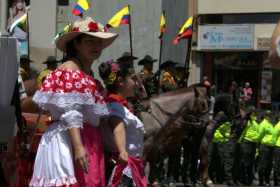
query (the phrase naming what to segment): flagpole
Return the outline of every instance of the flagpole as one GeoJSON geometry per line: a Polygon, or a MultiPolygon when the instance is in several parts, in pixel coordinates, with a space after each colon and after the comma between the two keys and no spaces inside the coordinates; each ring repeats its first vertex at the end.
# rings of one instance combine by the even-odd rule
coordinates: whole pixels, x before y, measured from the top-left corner
{"type": "MultiPolygon", "coordinates": [[[[161,33],[160,40],[160,46],[159,59],[159,68],[162,62],[162,55],[163,43],[163,39],[164,33],[161,33]]],[[[163,11],[163,15],[165,18],[165,11],[163,11]]]]}
{"type": "MultiPolygon", "coordinates": [[[[187,49],[185,63],[184,67],[185,71],[185,76],[186,80],[185,84],[186,88],[188,85],[188,81],[190,72],[189,73],[190,66],[189,68],[190,64],[191,51],[192,45],[192,34],[191,37],[186,41],[188,42],[187,45],[187,49]]],[[[193,20],[192,24],[192,28],[193,28],[193,24],[195,20],[193,20]]],[[[193,19],[195,19],[194,17],[193,19]]]]}
{"type": "Polygon", "coordinates": [[[26,23],[26,25],[27,29],[26,27],[27,35],[27,41],[28,51],[28,55],[27,53],[29,60],[30,58],[30,41],[29,26],[29,14],[27,10],[26,12],[26,17],[27,15],[26,20],[27,18],[26,23]]]}
{"type": "Polygon", "coordinates": [[[129,13],[129,30],[130,44],[130,50],[131,56],[133,56],[133,52],[132,37],[132,33],[131,18],[131,10],[130,5],[128,5],[129,13]]]}

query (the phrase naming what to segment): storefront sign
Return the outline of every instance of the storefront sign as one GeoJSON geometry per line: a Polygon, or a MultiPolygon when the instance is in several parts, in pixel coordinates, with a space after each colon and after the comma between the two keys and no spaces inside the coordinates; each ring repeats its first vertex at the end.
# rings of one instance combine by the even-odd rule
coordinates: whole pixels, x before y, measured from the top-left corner
{"type": "Polygon", "coordinates": [[[257,38],[257,49],[260,50],[269,50],[271,46],[271,38],[257,38]]]}
{"type": "Polygon", "coordinates": [[[237,49],[253,49],[254,47],[254,26],[252,25],[246,24],[248,25],[205,25],[199,26],[199,32],[198,47],[201,49],[216,49],[220,50],[237,49]]]}

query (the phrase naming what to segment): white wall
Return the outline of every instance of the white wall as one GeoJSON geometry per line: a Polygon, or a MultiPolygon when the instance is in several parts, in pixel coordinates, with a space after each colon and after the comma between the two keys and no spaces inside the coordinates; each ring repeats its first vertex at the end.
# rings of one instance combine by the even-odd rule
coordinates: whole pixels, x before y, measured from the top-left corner
{"type": "Polygon", "coordinates": [[[30,42],[31,58],[39,65],[44,60],[45,60],[48,55],[54,55],[55,53],[55,47],[53,43],[53,39],[56,33],[56,21],[57,1],[55,0],[31,0],[30,5],[30,16],[29,20],[30,26],[30,42]]]}
{"type": "Polygon", "coordinates": [[[8,4],[7,0],[0,0],[0,35],[2,32],[3,34],[6,29],[7,15],[7,2],[8,4]]]}
{"type": "MultiPolygon", "coordinates": [[[[143,58],[147,54],[148,54],[158,59],[159,51],[159,41],[158,37],[159,33],[159,23],[161,11],[161,0],[124,0],[120,1],[104,0],[88,0],[92,4],[91,8],[87,13],[88,15],[93,16],[93,18],[105,24],[115,13],[123,7],[129,4],[131,5],[132,28],[133,40],[133,52],[136,57],[143,58]]],[[[113,32],[119,33],[119,36],[112,46],[111,46],[103,52],[103,54],[99,61],[102,61],[110,59],[115,59],[121,56],[124,51],[130,51],[128,25],[124,25],[116,29],[112,29],[113,32]]]]}
{"type": "Polygon", "coordinates": [[[251,13],[258,12],[262,13],[269,12],[280,12],[280,1],[278,0],[198,0],[198,14],[216,14],[216,13],[220,14],[227,13],[251,13]]]}

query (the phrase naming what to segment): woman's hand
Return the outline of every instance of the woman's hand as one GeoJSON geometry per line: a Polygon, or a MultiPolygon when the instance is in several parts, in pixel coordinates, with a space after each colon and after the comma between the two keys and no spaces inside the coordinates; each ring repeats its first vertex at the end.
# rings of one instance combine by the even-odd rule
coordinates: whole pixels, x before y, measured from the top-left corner
{"type": "Polygon", "coordinates": [[[85,173],[88,173],[88,156],[84,147],[83,146],[79,146],[76,148],[74,148],[74,151],[75,161],[78,165],[80,167],[84,170],[85,173]]]}
{"type": "Polygon", "coordinates": [[[126,164],[128,161],[128,155],[127,151],[122,151],[119,155],[119,162],[123,164],[126,164]]]}

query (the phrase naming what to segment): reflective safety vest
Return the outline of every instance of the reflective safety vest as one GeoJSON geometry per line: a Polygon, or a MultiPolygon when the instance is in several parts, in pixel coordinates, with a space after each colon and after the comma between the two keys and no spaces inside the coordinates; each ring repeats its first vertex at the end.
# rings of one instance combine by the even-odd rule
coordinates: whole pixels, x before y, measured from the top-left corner
{"type": "Polygon", "coordinates": [[[230,136],[231,130],[231,124],[230,122],[226,122],[221,125],[221,126],[217,128],[214,134],[213,142],[218,143],[224,143],[228,141],[230,136]]]}
{"type": "Polygon", "coordinates": [[[275,144],[275,146],[280,148],[280,121],[279,121],[274,128],[274,133],[273,131],[272,140],[274,146],[275,144]]]}
{"type": "Polygon", "coordinates": [[[274,132],[274,127],[273,125],[269,120],[265,119],[260,123],[259,137],[260,143],[266,145],[274,146],[272,138],[272,136],[274,132]]]}
{"type": "Polygon", "coordinates": [[[246,127],[243,131],[241,136],[239,140],[239,142],[245,141],[254,142],[256,143],[259,142],[259,125],[256,120],[251,118],[251,120],[248,120],[247,123],[246,127]]]}

